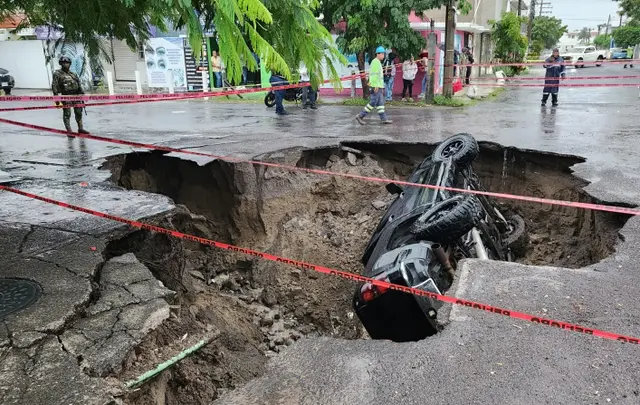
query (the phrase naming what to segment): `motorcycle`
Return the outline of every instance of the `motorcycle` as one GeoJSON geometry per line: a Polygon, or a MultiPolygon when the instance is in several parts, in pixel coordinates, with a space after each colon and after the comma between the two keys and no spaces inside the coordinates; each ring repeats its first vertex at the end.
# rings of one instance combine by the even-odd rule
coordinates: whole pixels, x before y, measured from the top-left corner
{"type": "MultiPolygon", "coordinates": [[[[294,101],[297,103],[302,100],[302,88],[290,88],[285,90],[284,100],[289,102],[294,101]]],[[[272,90],[265,95],[264,102],[266,106],[270,108],[275,106],[276,100],[275,92],[272,90]]]]}
{"type": "Polygon", "coordinates": [[[14,77],[10,75],[8,70],[1,68],[0,69],[0,87],[4,92],[6,95],[10,95],[11,93],[12,88],[15,87],[15,82],[14,77]]]}
{"type": "MultiPolygon", "coordinates": [[[[302,96],[303,88],[290,88],[285,90],[284,101],[288,101],[290,102],[295,101],[297,105],[297,103],[302,101],[302,96]]],[[[275,92],[271,90],[266,95],[264,99],[265,105],[270,108],[275,106],[275,92]]],[[[318,101],[319,97],[318,91],[316,94],[316,102],[318,101]]]]}

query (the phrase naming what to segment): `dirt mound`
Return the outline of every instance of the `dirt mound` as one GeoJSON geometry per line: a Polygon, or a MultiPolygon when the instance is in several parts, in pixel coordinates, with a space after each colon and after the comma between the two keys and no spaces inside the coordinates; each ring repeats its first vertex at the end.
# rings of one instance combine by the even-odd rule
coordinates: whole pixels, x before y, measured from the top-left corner
{"type": "MultiPolygon", "coordinates": [[[[225,391],[263,373],[267,358],[303,336],[335,336],[350,339],[368,338],[350,305],[355,284],[345,280],[258,259],[139,230],[108,245],[108,257],[132,252],[169,288],[178,293],[178,303],[171,318],[143,342],[118,378],[127,380],[173,356],[214,331],[221,333],[218,339],[126,398],[129,404],[207,404],[225,391]]],[[[183,206],[158,221],[163,226],[203,237],[347,271],[360,273],[360,258],[372,232],[392,198],[379,183],[216,161],[203,166],[157,153],[138,153],[112,158],[107,165],[113,172],[113,181],[127,188],[164,194],[183,206]]],[[[614,214],[501,200],[507,210],[525,217],[531,241],[521,262],[576,267],[596,262],[610,254],[626,217],[614,214]]],[[[569,168],[581,159],[508,149],[491,144],[481,144],[481,154],[474,166],[483,186],[492,191],[577,201],[594,202],[582,189],[586,183],[572,176],[569,168]]],[[[289,150],[259,157],[263,160],[367,176],[404,179],[418,162],[434,148],[428,145],[402,144],[352,144],[344,148],[330,148],[307,151],[289,150]]]]}

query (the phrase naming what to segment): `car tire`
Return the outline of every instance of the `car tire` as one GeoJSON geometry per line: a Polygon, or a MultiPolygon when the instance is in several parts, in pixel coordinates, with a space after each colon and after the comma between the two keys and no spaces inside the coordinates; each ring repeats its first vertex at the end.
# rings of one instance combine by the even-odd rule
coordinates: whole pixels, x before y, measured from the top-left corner
{"type": "Polygon", "coordinates": [[[505,236],[504,241],[505,245],[509,247],[513,254],[518,257],[522,257],[525,255],[528,245],[529,240],[524,219],[518,215],[512,215],[507,221],[509,224],[511,229],[505,236]]]}
{"type": "Polygon", "coordinates": [[[604,59],[602,56],[599,56],[597,59],[597,61],[595,65],[597,67],[601,67],[602,65],[602,63],[604,59]]]}
{"type": "Polygon", "coordinates": [[[481,219],[483,210],[481,203],[475,196],[469,195],[457,195],[439,203],[417,218],[410,228],[410,232],[417,237],[421,239],[444,244],[448,244],[454,242],[472,230],[478,223],[481,219]]]}
{"type": "Polygon", "coordinates": [[[266,106],[270,108],[274,106],[275,106],[276,100],[275,94],[274,93],[270,91],[271,92],[268,92],[264,99],[264,102],[266,106]]]}
{"type": "Polygon", "coordinates": [[[460,133],[450,137],[438,145],[432,155],[433,162],[440,162],[452,158],[456,164],[467,165],[474,161],[479,153],[479,147],[477,141],[470,134],[464,133],[460,133]]]}
{"type": "Polygon", "coordinates": [[[584,68],[584,63],[580,63],[581,62],[583,62],[583,59],[581,58],[579,58],[577,62],[578,62],[576,65],[576,68],[584,68]],[[580,64],[578,64],[579,62],[580,64]]]}

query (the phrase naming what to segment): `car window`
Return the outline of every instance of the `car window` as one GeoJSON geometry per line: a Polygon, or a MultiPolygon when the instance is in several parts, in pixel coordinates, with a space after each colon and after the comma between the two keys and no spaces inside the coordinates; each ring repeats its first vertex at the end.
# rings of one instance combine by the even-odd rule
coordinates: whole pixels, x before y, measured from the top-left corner
{"type": "Polygon", "coordinates": [[[591,53],[595,51],[595,48],[591,47],[587,48],[586,47],[585,53],[591,53]]]}

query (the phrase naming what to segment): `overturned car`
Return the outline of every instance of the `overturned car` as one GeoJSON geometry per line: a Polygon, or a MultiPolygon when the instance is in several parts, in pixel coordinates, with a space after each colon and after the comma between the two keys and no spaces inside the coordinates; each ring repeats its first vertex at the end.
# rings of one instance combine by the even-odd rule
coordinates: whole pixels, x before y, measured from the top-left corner
{"type": "MultiPolygon", "coordinates": [[[[361,259],[365,268],[363,276],[439,294],[446,292],[452,285],[457,261],[463,258],[473,258],[509,261],[522,254],[528,242],[523,218],[517,215],[504,215],[493,200],[483,195],[448,191],[447,188],[465,189],[483,191],[471,165],[479,153],[479,146],[471,135],[462,133],[452,136],[438,145],[430,157],[425,158],[406,181],[431,187],[408,186],[404,188],[394,183],[387,184],[387,190],[396,196],[374,232],[361,259]]],[[[418,296],[362,282],[356,289],[353,299],[354,310],[372,339],[390,339],[398,342],[419,340],[438,332],[437,312],[443,303],[425,296],[418,296]]]]}

